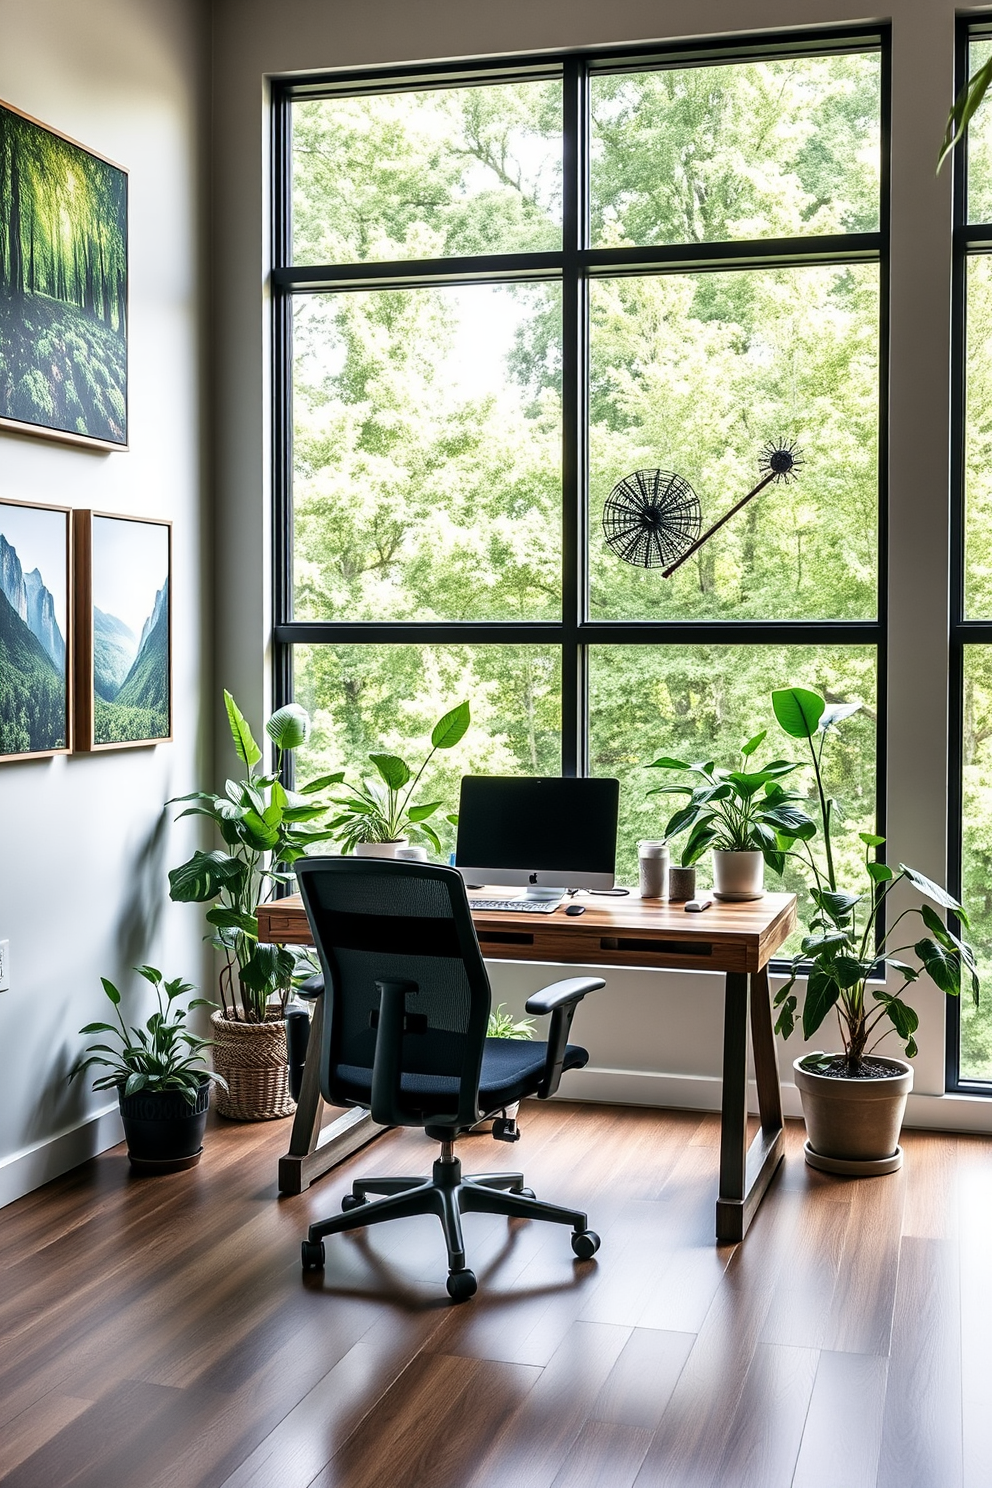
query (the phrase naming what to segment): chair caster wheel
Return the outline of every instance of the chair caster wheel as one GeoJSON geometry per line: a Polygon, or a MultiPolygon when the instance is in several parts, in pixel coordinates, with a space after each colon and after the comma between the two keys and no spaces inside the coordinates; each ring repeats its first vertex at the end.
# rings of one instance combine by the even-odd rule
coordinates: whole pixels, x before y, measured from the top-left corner
{"type": "Polygon", "coordinates": [[[573,1233],[571,1237],[571,1244],[573,1252],[578,1259],[585,1260],[591,1259],[599,1249],[601,1241],[599,1235],[590,1230],[573,1233]]]}
{"type": "Polygon", "coordinates": [[[449,1296],[456,1302],[463,1302],[472,1297],[477,1291],[477,1280],[475,1274],[469,1269],[449,1272],[446,1285],[449,1296]]]}
{"type": "Polygon", "coordinates": [[[342,1199],[341,1206],[342,1212],[349,1212],[360,1207],[365,1204],[367,1200],[353,1194],[346,1194],[342,1199]]]}
{"type": "Polygon", "coordinates": [[[529,1187],[522,1187],[518,1192],[518,1196],[533,1200],[536,1198],[534,1190],[529,1187]]]}
{"type": "Polygon", "coordinates": [[[303,1240],[301,1248],[302,1267],[304,1271],[323,1270],[325,1263],[325,1249],[323,1241],[317,1241],[303,1240]]]}

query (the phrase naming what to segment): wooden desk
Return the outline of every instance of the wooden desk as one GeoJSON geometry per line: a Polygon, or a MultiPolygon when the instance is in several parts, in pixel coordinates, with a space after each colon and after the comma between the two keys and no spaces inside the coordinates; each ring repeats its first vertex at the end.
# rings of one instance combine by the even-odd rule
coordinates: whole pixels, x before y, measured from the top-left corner
{"type": "MultiPolygon", "coordinates": [[[[795,927],[795,896],[769,893],[760,900],[737,904],[715,904],[701,915],[687,914],[681,907],[645,902],[633,895],[621,899],[577,896],[586,907],[585,915],[566,918],[563,907],[549,915],[480,911],[473,915],[481,948],[490,958],[580,965],[712,970],[726,974],[719,1188],[716,1209],[716,1239],[732,1243],[742,1239],[783,1154],[783,1118],[766,965],[795,927]],[[761,1127],[749,1148],[747,1141],[747,1050],[749,1022],[761,1127]]],[[[317,1058],[308,1056],[289,1152],[279,1161],[279,1189],[285,1193],[298,1193],[382,1130],[363,1109],[349,1109],[323,1130],[317,1058]]],[[[299,895],[258,907],[260,940],[310,945],[312,938],[299,895]]],[[[317,1002],[309,1047],[314,1057],[319,1051],[323,1000],[317,1002]]]]}

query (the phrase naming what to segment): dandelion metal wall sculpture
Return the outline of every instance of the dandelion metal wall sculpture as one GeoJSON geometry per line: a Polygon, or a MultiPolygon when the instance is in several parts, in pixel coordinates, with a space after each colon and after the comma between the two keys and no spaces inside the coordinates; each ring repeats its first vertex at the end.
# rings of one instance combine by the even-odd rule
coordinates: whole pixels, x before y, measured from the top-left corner
{"type": "Polygon", "coordinates": [[[700,537],[701,514],[699,502],[687,479],[670,471],[640,470],[622,479],[612,490],[604,506],[603,526],[606,543],[623,560],[639,567],[663,567],[662,577],[668,578],[746,504],[770,483],[798,479],[798,472],[805,462],[794,440],[765,443],[757,462],[762,479],[700,537]]]}
{"type": "Polygon", "coordinates": [[[657,469],[636,471],[616,484],[606,501],[603,513],[603,528],[607,544],[623,560],[636,566],[650,568],[672,563],[690,550],[700,531],[701,513],[699,501],[688,481],[673,472],[657,469]]]}

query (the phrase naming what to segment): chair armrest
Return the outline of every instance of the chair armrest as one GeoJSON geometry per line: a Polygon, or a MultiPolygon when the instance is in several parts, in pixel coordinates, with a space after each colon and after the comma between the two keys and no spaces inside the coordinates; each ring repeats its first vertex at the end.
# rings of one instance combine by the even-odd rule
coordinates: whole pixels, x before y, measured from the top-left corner
{"type": "Polygon", "coordinates": [[[602,988],[606,985],[604,979],[592,977],[578,977],[561,980],[541,989],[530,997],[525,1004],[526,1013],[540,1015],[552,1012],[570,1003],[576,1004],[586,995],[602,988]]]}
{"type": "Polygon", "coordinates": [[[555,1093],[559,1085],[568,1037],[576,1008],[584,996],[605,986],[605,979],[592,977],[567,978],[540,990],[528,999],[525,1005],[526,1012],[537,1015],[552,1013],[552,1020],[548,1038],[547,1057],[544,1073],[536,1093],[538,1098],[546,1099],[555,1093]]]}
{"type": "Polygon", "coordinates": [[[303,981],[295,990],[296,995],[307,1001],[314,1001],[323,995],[325,990],[322,974],[317,974],[303,981]]]}

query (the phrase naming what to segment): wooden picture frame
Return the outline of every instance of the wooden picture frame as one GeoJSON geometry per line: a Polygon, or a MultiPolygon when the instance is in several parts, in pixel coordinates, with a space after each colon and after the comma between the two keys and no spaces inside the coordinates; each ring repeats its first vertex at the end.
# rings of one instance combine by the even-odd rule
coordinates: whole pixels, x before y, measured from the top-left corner
{"type": "Polygon", "coordinates": [[[73,701],[73,609],[71,601],[72,544],[71,509],[0,497],[0,762],[43,758],[70,752],[72,745],[73,701]]]}
{"type": "Polygon", "coordinates": [[[168,520],[76,509],[73,513],[74,616],[75,620],[75,751],[86,752],[150,746],[172,740],[172,523],[168,520]]]}
{"type": "Polygon", "coordinates": [[[122,167],[6,103],[0,105],[0,428],[105,450],[127,449],[128,175],[122,167]]]}

